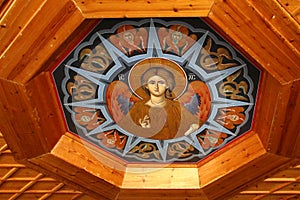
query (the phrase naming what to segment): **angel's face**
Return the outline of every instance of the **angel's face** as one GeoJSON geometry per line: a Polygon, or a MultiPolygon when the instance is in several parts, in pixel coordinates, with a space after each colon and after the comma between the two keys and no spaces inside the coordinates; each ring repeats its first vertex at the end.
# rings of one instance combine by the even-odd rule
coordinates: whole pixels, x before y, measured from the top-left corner
{"type": "Polygon", "coordinates": [[[123,36],[124,40],[130,43],[133,43],[133,34],[131,32],[127,31],[126,31],[123,36]]]}
{"type": "Polygon", "coordinates": [[[164,95],[167,89],[167,84],[166,80],[159,76],[155,75],[155,76],[150,77],[147,82],[146,88],[149,90],[150,94],[156,96],[160,96],[164,95]]]}
{"type": "Polygon", "coordinates": [[[181,39],[182,39],[182,33],[177,31],[174,31],[172,34],[172,40],[174,44],[178,44],[181,39]]]}

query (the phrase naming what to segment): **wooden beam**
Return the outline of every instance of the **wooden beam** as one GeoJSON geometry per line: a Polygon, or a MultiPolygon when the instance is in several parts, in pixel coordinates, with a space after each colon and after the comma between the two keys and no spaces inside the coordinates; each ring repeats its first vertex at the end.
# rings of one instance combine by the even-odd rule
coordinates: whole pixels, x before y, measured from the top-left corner
{"type": "Polygon", "coordinates": [[[274,12],[281,20],[276,19],[276,23],[274,23],[272,17],[270,19],[270,9],[266,12],[262,6],[267,1],[267,4],[272,5],[272,0],[267,0],[263,2],[257,1],[253,1],[249,0],[245,1],[227,0],[228,1],[216,0],[206,20],[215,28],[221,32],[223,36],[227,39],[250,58],[250,57],[257,62],[269,73],[282,84],[290,83],[300,78],[300,74],[299,33],[299,25],[291,16],[279,9],[275,10],[274,12]],[[284,20],[281,18],[286,18],[289,20],[284,20]]]}
{"type": "Polygon", "coordinates": [[[268,174],[274,173],[278,168],[290,166],[293,162],[293,160],[288,158],[269,153],[267,153],[261,143],[257,134],[250,134],[244,141],[242,138],[229,145],[230,149],[219,156],[209,161],[205,164],[199,167],[199,173],[202,190],[209,199],[218,199],[228,197],[252,183],[263,178],[268,174]]]}
{"type": "MultiPolygon", "coordinates": [[[[55,88],[52,81],[51,74],[48,72],[43,72],[38,75],[27,84],[26,85],[26,90],[30,100],[32,107],[32,111],[37,115],[36,120],[39,126],[39,131],[37,134],[45,144],[50,151],[56,144],[62,135],[66,132],[67,128],[64,122],[63,112],[59,103],[55,88]]],[[[23,146],[23,148],[33,148],[30,146],[23,146]]]]}
{"type": "MultiPolygon", "coordinates": [[[[109,159],[109,154],[105,155],[96,151],[93,145],[86,143],[72,134],[66,133],[60,140],[50,153],[25,161],[26,165],[50,175],[65,183],[74,187],[90,195],[95,198],[106,199],[115,199],[119,192],[119,187],[116,185],[120,185],[123,177],[123,174],[119,171],[114,169],[106,163],[109,159]]],[[[115,162],[116,166],[120,163],[115,162]]]]}
{"type": "Polygon", "coordinates": [[[273,77],[270,74],[264,73],[262,78],[262,82],[259,89],[260,94],[258,98],[253,130],[257,132],[263,144],[268,152],[289,157],[300,157],[300,152],[299,147],[300,143],[298,139],[300,136],[299,126],[300,116],[298,113],[300,108],[300,96],[299,92],[300,88],[300,81],[296,81],[289,84],[282,85],[273,77]]]}
{"type": "Polygon", "coordinates": [[[74,0],[85,18],[118,18],[149,17],[183,17],[181,16],[190,17],[196,17],[207,16],[208,13],[214,0],[203,0],[199,1],[185,0],[116,0],[112,1],[108,0],[74,0]]]}
{"type": "Polygon", "coordinates": [[[63,161],[71,164],[79,170],[83,170],[91,174],[95,177],[95,180],[99,179],[107,181],[109,183],[121,187],[124,176],[125,170],[125,163],[108,153],[104,151],[99,151],[99,148],[77,137],[72,134],[66,133],[66,135],[62,136],[57,144],[50,153],[63,161]]]}
{"type": "Polygon", "coordinates": [[[23,159],[37,156],[51,150],[43,143],[44,140],[37,135],[41,131],[37,120],[38,116],[30,103],[30,99],[28,95],[27,91],[24,85],[13,82],[8,80],[0,79],[0,93],[3,95],[0,95],[0,128],[1,132],[5,133],[4,136],[7,142],[13,153],[17,159],[23,159]]]}
{"type": "MultiPolygon", "coordinates": [[[[15,17],[11,17],[14,13],[22,15],[18,10],[14,10],[2,20],[5,21],[7,28],[2,28],[3,36],[4,38],[1,38],[1,44],[3,40],[3,45],[1,49],[0,62],[0,77],[19,82],[24,83],[31,79],[40,70],[41,66],[50,56],[72,33],[83,21],[84,19],[72,1],[68,0],[56,1],[49,1],[41,2],[40,0],[34,4],[32,1],[28,1],[29,4],[25,11],[34,9],[35,13],[31,11],[19,20],[15,17]],[[11,35],[10,29],[12,25],[13,35],[11,35]],[[5,34],[11,36],[5,38],[5,34]]],[[[17,0],[18,3],[24,1],[17,0]]],[[[21,5],[17,7],[22,7],[21,5]]]]}

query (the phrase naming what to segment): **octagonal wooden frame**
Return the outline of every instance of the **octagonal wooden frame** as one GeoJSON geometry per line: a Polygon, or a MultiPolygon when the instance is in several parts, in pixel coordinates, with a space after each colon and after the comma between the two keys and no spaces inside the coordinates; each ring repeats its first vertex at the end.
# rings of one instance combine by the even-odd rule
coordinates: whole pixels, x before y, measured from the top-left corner
{"type": "Polygon", "coordinates": [[[299,24],[274,0],[257,1],[251,0],[240,1],[232,0],[178,1],[171,0],[167,1],[115,1],[69,0],[53,1],[47,0],[25,1],[16,0],[9,2],[1,13],[0,46],[0,90],[2,94],[0,98],[0,129],[4,136],[16,159],[28,166],[52,176],[98,199],[152,199],[164,197],[171,199],[185,198],[192,199],[220,199],[235,193],[245,186],[280,168],[287,167],[300,159],[300,132],[298,128],[300,117],[298,113],[300,109],[300,59],[299,24]],[[223,33],[224,37],[262,70],[262,81],[260,88],[254,123],[251,131],[208,158],[197,164],[176,165],[172,164],[167,166],[127,164],[121,162],[110,155],[68,133],[61,112],[49,71],[82,34],[90,29],[98,18],[116,18],[119,17],[202,17],[213,27],[223,33]]]}

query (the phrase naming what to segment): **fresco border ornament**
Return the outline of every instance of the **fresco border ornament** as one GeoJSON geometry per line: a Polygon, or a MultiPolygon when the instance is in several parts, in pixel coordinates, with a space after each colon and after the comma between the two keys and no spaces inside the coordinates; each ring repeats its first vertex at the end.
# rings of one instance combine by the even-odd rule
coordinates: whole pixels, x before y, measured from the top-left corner
{"type": "MultiPolygon", "coordinates": [[[[97,1],[71,1],[67,0],[49,1],[32,1],[25,3],[21,1],[15,1],[4,14],[1,26],[1,51],[0,90],[4,94],[0,96],[1,116],[0,125],[1,131],[16,160],[23,163],[27,166],[49,175],[97,199],[101,198],[106,199],[156,198],[172,197],[198,199],[214,199],[227,198],[255,181],[298,162],[300,154],[299,131],[298,127],[300,102],[299,93],[300,89],[299,50],[298,34],[299,24],[277,1],[270,0],[260,1],[211,0],[190,2],[186,1],[149,1],[145,7],[145,1],[105,1],[102,5],[97,1]],[[261,69],[261,81],[255,107],[252,129],[246,134],[233,140],[198,163],[190,162],[186,164],[176,162],[161,166],[160,162],[142,163],[127,163],[106,150],[88,142],[71,133],[66,125],[50,72],[57,63],[77,42],[85,32],[91,30],[99,19],[106,19],[139,17],[179,17],[184,20],[188,17],[201,17],[258,67],[261,69]],[[159,170],[152,173],[143,170],[150,168],[159,170]],[[139,176],[130,172],[139,170],[139,176]],[[116,165],[125,170],[118,172],[116,165]]],[[[77,119],[83,119],[80,125],[90,131],[99,123],[104,123],[100,112],[89,108],[85,111],[79,109],[77,119]]],[[[234,112],[239,116],[243,116],[239,109],[218,110],[218,117],[213,120],[229,127],[235,125],[223,117],[234,112]]],[[[217,132],[205,133],[199,137],[211,148],[210,140],[219,143],[216,139],[217,132]]],[[[191,154],[190,149],[183,154],[173,150],[185,148],[185,144],[175,144],[170,150],[172,156],[191,154]]],[[[95,89],[93,84],[79,77],[75,79],[87,84],[83,91],[87,94],[95,89]]],[[[240,84],[244,85],[241,79],[237,84],[225,85],[229,90],[224,95],[232,93],[232,88],[240,84]]],[[[107,142],[113,144],[114,132],[110,133],[107,142]]],[[[124,138],[120,136],[118,148],[122,148],[124,138]]],[[[90,51],[84,51],[83,55],[88,55],[90,51]]],[[[107,62],[108,58],[104,58],[103,63],[107,62]]],[[[237,74],[229,78],[235,78],[237,74]]]]}

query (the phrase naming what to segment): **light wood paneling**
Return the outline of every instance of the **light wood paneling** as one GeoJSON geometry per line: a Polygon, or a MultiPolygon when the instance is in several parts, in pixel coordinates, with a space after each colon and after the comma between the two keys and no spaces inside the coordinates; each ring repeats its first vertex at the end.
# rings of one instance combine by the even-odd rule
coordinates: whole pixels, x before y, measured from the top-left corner
{"type": "MultiPolygon", "coordinates": [[[[0,78],[1,97],[0,126],[12,150],[9,158],[6,143],[1,147],[0,162],[0,171],[3,175],[0,187],[0,195],[4,198],[44,199],[48,197],[54,199],[67,184],[97,198],[112,199],[174,199],[178,198],[197,199],[216,199],[225,198],[244,189],[237,198],[298,198],[299,175],[295,175],[294,168],[285,174],[277,175],[260,182],[262,190],[254,190],[255,186],[245,190],[247,185],[263,179],[277,170],[286,168],[295,162],[300,155],[299,125],[300,89],[300,54],[298,10],[298,2],[270,0],[261,1],[251,0],[240,1],[232,0],[182,1],[144,1],[140,0],[114,1],[71,0],[53,1],[48,0],[24,1],[19,0],[7,1],[0,1],[0,78]],[[63,122],[49,77],[49,70],[80,37],[80,33],[88,30],[94,22],[85,18],[120,17],[162,17],[179,17],[202,16],[226,38],[252,61],[260,67],[264,75],[253,132],[229,145],[197,165],[171,166],[162,173],[137,177],[124,171],[120,172],[116,168],[128,167],[103,151],[82,144],[75,138],[65,133],[63,122]],[[23,166],[12,161],[12,154],[20,161],[40,172],[18,170],[23,166]],[[183,185],[186,171],[198,176],[188,185],[183,185]],[[49,174],[64,183],[48,180],[43,173],[49,174]],[[47,94],[39,95],[44,89],[49,93],[51,102],[47,103],[47,94]],[[160,181],[164,184],[165,189],[155,187],[160,181]],[[36,192],[48,186],[52,189],[45,189],[43,194],[36,192]],[[11,164],[1,166],[11,159],[11,164]],[[17,177],[27,175],[28,179],[17,177]],[[282,176],[292,175],[283,180],[282,176]],[[139,184],[144,184],[143,190],[139,184]]],[[[62,198],[84,198],[80,192],[67,190],[62,198]]],[[[295,167],[297,173],[300,168],[295,167]]]]}
{"type": "MultiPolygon", "coordinates": [[[[0,199],[9,199],[13,197],[17,197],[20,199],[41,199],[49,199],[58,200],[62,199],[85,200],[97,200],[93,198],[73,189],[66,185],[37,171],[30,169],[23,165],[15,161],[13,156],[2,135],[0,135],[0,199]],[[14,189],[10,187],[14,183],[14,189]]],[[[233,200],[274,199],[295,199],[300,198],[300,194],[296,193],[299,191],[300,175],[300,165],[296,165],[284,170],[281,170],[273,175],[255,183],[249,185],[245,185],[245,189],[232,197],[227,199],[233,200]]],[[[187,190],[174,190],[173,193],[169,199],[177,199],[180,197],[189,199],[202,200],[207,200],[206,196],[198,190],[198,193],[192,193],[187,190]]],[[[140,199],[145,197],[145,191],[141,190],[137,191],[133,189],[121,190],[119,200],[136,199],[140,199]]],[[[160,190],[153,190],[149,195],[153,199],[157,199],[161,196],[157,196],[160,190]]]]}
{"type": "Polygon", "coordinates": [[[300,164],[292,167],[285,170],[281,171],[266,179],[250,186],[230,200],[239,199],[258,199],[256,200],[263,199],[295,199],[295,200],[300,198],[300,164]]]}
{"type": "Polygon", "coordinates": [[[94,199],[82,193],[71,188],[60,182],[41,173],[28,168],[22,164],[15,161],[13,155],[5,141],[1,133],[0,134],[0,199],[12,199],[25,199],[23,200],[29,199],[31,200],[38,199],[42,200],[47,199],[59,200],[64,199],[88,200],[92,200],[94,199]]]}
{"type": "Polygon", "coordinates": [[[298,0],[278,0],[278,1],[292,16],[296,19],[299,24],[300,22],[300,1],[298,0]]]}
{"type": "Polygon", "coordinates": [[[213,0],[203,0],[199,1],[187,0],[116,0],[112,1],[108,0],[75,0],[76,4],[82,12],[84,17],[89,18],[117,18],[148,17],[183,17],[181,16],[192,17],[207,16],[213,2],[213,0]]]}
{"type": "Polygon", "coordinates": [[[24,83],[32,78],[39,70],[41,66],[68,37],[83,21],[84,19],[72,1],[67,0],[57,1],[28,1],[28,6],[21,0],[15,0],[11,13],[17,13],[12,15],[7,15],[1,19],[1,24],[6,26],[1,27],[0,37],[1,41],[1,45],[0,66],[0,77],[1,77],[11,80],[15,79],[16,81],[24,83]],[[23,13],[26,13],[24,17],[23,19],[23,13]],[[22,14],[22,18],[18,16],[22,14]],[[30,11],[28,14],[27,10],[30,11]],[[9,37],[4,36],[9,35],[9,37]]]}
{"type": "Polygon", "coordinates": [[[249,0],[243,1],[228,1],[216,0],[208,17],[209,23],[222,32],[224,36],[234,44],[235,44],[238,49],[246,54],[254,63],[258,63],[277,80],[282,84],[290,83],[300,78],[300,53],[299,25],[292,17],[282,10],[278,9],[272,9],[275,7],[273,0],[259,1],[253,1],[249,0]],[[280,19],[280,22],[274,23],[272,17],[275,16],[280,19]],[[268,5],[265,12],[263,5],[268,5]]]}

